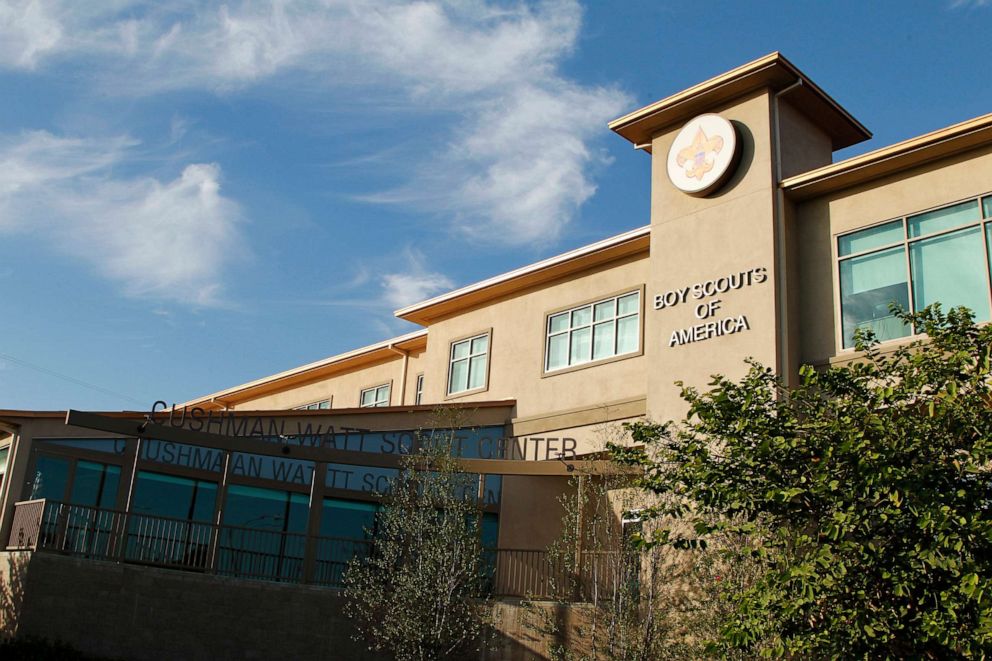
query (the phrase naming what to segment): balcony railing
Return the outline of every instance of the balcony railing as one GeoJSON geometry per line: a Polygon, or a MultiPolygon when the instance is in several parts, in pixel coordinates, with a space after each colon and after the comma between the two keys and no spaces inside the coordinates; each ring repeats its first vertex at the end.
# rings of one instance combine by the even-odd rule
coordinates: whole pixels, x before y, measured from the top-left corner
{"type": "MultiPolygon", "coordinates": [[[[303,534],[217,524],[76,505],[47,500],[16,502],[8,550],[23,549],[61,553],[78,557],[170,568],[242,578],[341,587],[346,568],[353,559],[367,557],[373,550],[373,543],[367,540],[307,536],[303,534]]],[[[597,584],[597,554],[583,553],[580,559],[582,569],[576,572],[544,551],[520,549],[489,549],[484,552],[483,564],[494,596],[545,598],[585,598],[589,587],[597,584]]]]}

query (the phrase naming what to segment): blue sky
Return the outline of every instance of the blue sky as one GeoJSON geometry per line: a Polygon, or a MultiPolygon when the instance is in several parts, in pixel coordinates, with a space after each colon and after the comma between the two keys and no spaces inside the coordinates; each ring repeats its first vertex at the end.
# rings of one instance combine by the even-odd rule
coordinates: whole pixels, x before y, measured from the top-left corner
{"type": "Polygon", "coordinates": [[[339,0],[239,2],[100,0],[0,0],[0,408],[111,409],[147,407],[154,399],[181,401],[415,329],[391,315],[395,308],[649,222],[649,159],[606,129],[606,121],[772,51],[780,50],[875,133],[874,140],[836,154],[838,160],[992,111],[992,60],[987,45],[992,29],[992,0],[909,2],[548,2],[339,0]]]}

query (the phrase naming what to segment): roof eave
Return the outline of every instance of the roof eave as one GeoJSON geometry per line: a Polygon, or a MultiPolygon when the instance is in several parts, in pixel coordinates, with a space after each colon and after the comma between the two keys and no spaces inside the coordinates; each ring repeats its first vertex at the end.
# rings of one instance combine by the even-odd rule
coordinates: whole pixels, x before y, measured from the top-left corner
{"type": "Polygon", "coordinates": [[[992,112],[985,115],[941,129],[807,172],[784,179],[779,186],[793,199],[800,200],[846,188],[867,182],[992,143],[992,112]]]}
{"type": "Polygon", "coordinates": [[[651,151],[650,143],[654,136],[668,128],[679,124],[700,113],[761,88],[781,90],[798,81],[802,83],[791,100],[802,110],[818,117],[820,124],[831,138],[833,149],[837,150],[871,138],[871,132],[779,52],[774,52],[630,113],[609,123],[608,127],[638,147],[651,151]]]}

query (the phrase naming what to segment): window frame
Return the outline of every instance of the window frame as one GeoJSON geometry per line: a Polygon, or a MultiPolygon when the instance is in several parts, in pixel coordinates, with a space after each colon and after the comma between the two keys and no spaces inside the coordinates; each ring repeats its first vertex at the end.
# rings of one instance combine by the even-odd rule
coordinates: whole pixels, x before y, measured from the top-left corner
{"type": "Polygon", "coordinates": [[[445,401],[483,392],[489,390],[490,368],[491,364],[493,333],[492,327],[457,338],[449,342],[446,380],[445,401]],[[452,380],[452,367],[457,360],[453,357],[455,346],[469,342],[469,353],[466,357],[457,359],[458,361],[466,361],[469,366],[466,386],[471,382],[471,358],[485,355],[485,366],[482,386],[451,392],[452,380]],[[487,337],[486,353],[471,354],[471,342],[482,337],[487,337]]]}
{"type": "MultiPolygon", "coordinates": [[[[644,354],[644,310],[646,285],[642,284],[626,288],[585,300],[579,303],[554,309],[545,313],[542,326],[543,346],[541,368],[541,377],[545,378],[641,356],[644,354]],[[571,335],[573,331],[571,325],[567,330],[552,334],[550,330],[550,321],[552,317],[586,307],[590,307],[594,316],[594,306],[612,300],[617,300],[634,293],[638,294],[637,319],[637,346],[635,350],[598,359],[591,359],[595,339],[590,334],[590,360],[553,369],[548,368],[550,341],[552,335],[569,334],[569,360],[571,356],[571,335]]],[[[619,319],[635,316],[631,314],[621,316],[614,314],[614,343],[616,339],[616,326],[619,319]]],[[[589,328],[592,329],[596,322],[590,317],[589,328]]]]}
{"type": "MultiPolygon", "coordinates": [[[[984,256],[987,302],[992,313],[992,270],[990,266],[990,246],[986,237],[992,224],[992,213],[986,214],[985,202],[988,201],[992,210],[992,191],[972,196],[918,210],[852,229],[833,233],[831,249],[833,264],[833,279],[835,327],[835,349],[838,355],[849,355],[858,351],[854,346],[845,347],[841,279],[841,263],[850,260],[902,247],[905,266],[907,297],[910,312],[916,312],[913,271],[911,261],[911,245],[974,228],[979,229],[979,240],[982,244],[984,256]],[[978,219],[949,228],[914,237],[909,236],[909,220],[917,216],[967,203],[975,201],[978,207],[978,219]],[[902,236],[900,240],[840,256],[839,243],[842,238],[895,222],[901,223],[902,236]]],[[[924,335],[911,325],[908,335],[880,341],[880,346],[895,346],[918,339],[924,335]]]]}
{"type": "Polygon", "coordinates": [[[378,408],[390,406],[392,393],[392,380],[382,382],[361,389],[358,404],[358,408],[378,408]],[[370,391],[376,391],[376,398],[372,404],[368,405],[363,405],[364,394],[370,391]],[[383,403],[376,403],[380,401],[377,396],[378,392],[381,388],[386,388],[386,397],[383,403]]]}
{"type": "Polygon", "coordinates": [[[299,411],[306,410],[328,410],[332,408],[333,402],[333,396],[329,396],[329,397],[293,407],[293,410],[299,411]],[[318,406],[323,403],[327,403],[327,406],[318,406]]]}
{"type": "Polygon", "coordinates": [[[415,405],[421,405],[423,397],[423,386],[425,373],[421,372],[415,376],[415,405]]]}

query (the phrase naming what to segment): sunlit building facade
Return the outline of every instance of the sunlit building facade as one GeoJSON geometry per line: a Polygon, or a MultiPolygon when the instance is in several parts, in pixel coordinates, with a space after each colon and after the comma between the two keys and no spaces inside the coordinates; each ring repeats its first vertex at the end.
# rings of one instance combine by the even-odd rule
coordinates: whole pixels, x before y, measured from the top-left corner
{"type": "Polygon", "coordinates": [[[335,587],[347,560],[368,548],[379,496],[419,433],[456,428],[458,452],[477,481],[485,546],[498,551],[493,581],[507,597],[540,590],[509,576],[525,565],[524,552],[540,553],[560,534],[560,498],[570,493],[573,466],[592,459],[627,421],[679,419],[685,410],[674,381],[704,387],[711,374],[741,375],[748,356],[774,368],[789,384],[802,363],[822,367],[857,359],[852,339],[857,328],[873,329],[886,352],[918,337],[890,313],[891,302],[913,311],[934,303],[969,306],[982,323],[992,314],[992,113],[835,163],[832,153],[871,138],[866,127],[777,52],[616,119],[609,128],[651,159],[651,222],[592,244],[395,311],[420,330],[174,405],[158,403],[147,411],[66,417],[66,412],[0,411],[0,536],[10,549],[44,554],[46,538],[63,546],[48,550],[110,562],[172,567],[227,577],[335,587]],[[90,517],[85,539],[66,535],[68,505],[90,517]]]}

